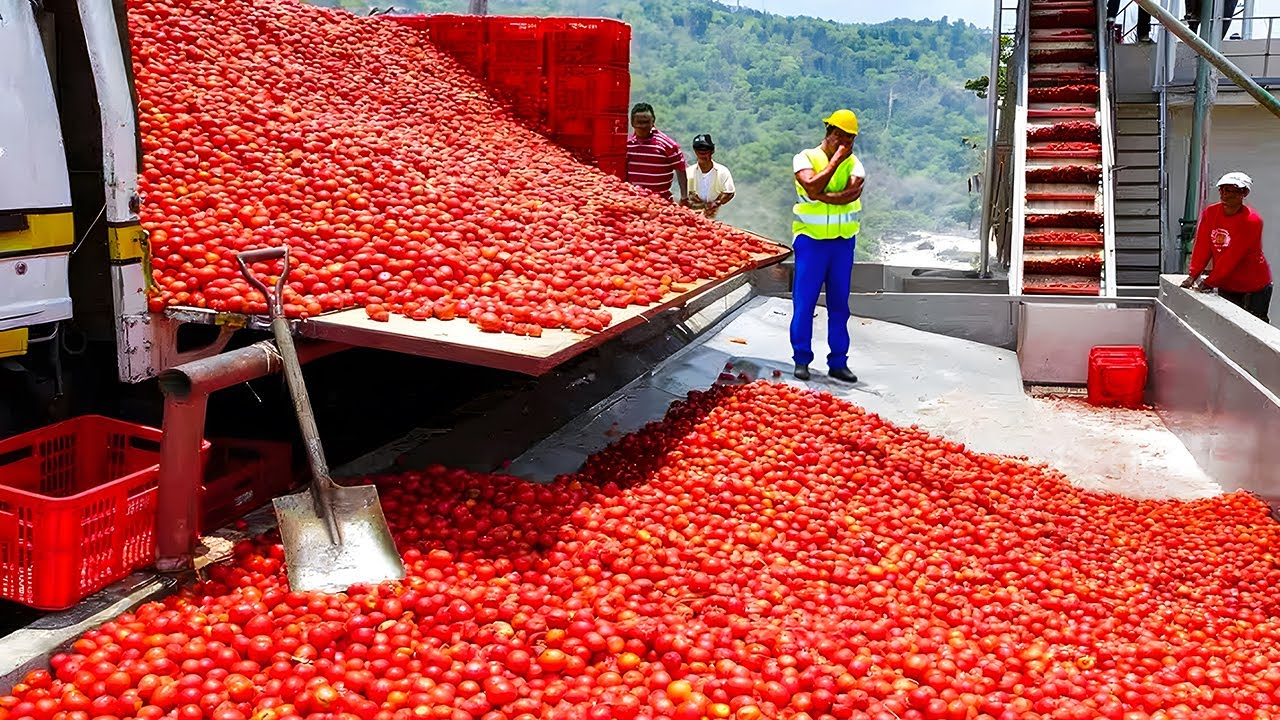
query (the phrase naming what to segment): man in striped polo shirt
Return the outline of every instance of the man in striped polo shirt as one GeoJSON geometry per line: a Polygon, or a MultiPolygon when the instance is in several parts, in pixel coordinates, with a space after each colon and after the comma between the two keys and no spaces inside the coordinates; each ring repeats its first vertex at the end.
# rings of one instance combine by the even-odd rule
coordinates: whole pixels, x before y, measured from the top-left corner
{"type": "Polygon", "coordinates": [[[675,140],[655,128],[655,114],[652,106],[646,103],[638,103],[631,109],[631,123],[635,132],[628,138],[626,181],[659,194],[669,201],[674,199],[671,189],[673,178],[679,179],[678,185],[681,195],[680,204],[688,204],[686,163],[681,148],[675,140]]]}

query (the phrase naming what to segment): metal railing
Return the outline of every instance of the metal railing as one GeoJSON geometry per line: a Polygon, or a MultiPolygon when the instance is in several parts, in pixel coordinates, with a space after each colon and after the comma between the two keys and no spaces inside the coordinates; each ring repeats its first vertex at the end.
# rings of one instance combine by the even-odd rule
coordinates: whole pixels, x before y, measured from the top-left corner
{"type": "MultiPolygon", "coordinates": [[[[986,171],[983,192],[983,215],[980,230],[980,275],[989,277],[991,269],[991,246],[994,241],[997,247],[997,263],[1003,266],[1009,258],[999,251],[1001,237],[995,233],[1007,226],[1007,215],[1004,211],[1005,203],[1001,201],[1009,194],[1003,182],[1007,174],[1007,148],[1012,141],[1005,135],[1013,128],[1007,114],[1012,108],[1006,94],[999,91],[997,79],[1000,69],[1005,38],[1017,40],[1020,0],[996,0],[994,4],[993,32],[988,90],[988,111],[986,171]]],[[[1007,82],[1012,83],[1011,68],[1006,68],[1007,82]]]]}
{"type": "MultiPolygon", "coordinates": [[[[1241,1],[1232,15],[1219,15],[1200,21],[1218,24],[1230,20],[1231,27],[1218,48],[1222,54],[1247,70],[1256,78],[1275,78],[1280,75],[1280,16],[1258,16],[1250,14],[1251,4],[1241,1]]],[[[1166,87],[1172,82],[1174,74],[1175,47],[1178,43],[1165,41],[1176,40],[1160,23],[1152,21],[1150,39],[1164,46],[1159,54],[1156,75],[1156,87],[1166,87]]],[[[1133,0],[1128,0],[1121,5],[1115,22],[1122,30],[1120,41],[1124,43],[1138,42],[1137,5],[1133,0]]],[[[1181,0],[1170,0],[1165,5],[1170,12],[1185,19],[1181,0]]]]}
{"type": "Polygon", "coordinates": [[[1097,21],[1099,61],[1099,99],[1098,114],[1102,152],[1101,163],[1104,252],[1103,295],[1109,297],[1117,296],[1116,228],[1114,194],[1116,156],[1114,131],[1115,125],[1115,84],[1113,80],[1112,45],[1104,36],[1108,20],[1100,15],[1097,21]]]}
{"type": "Polygon", "coordinates": [[[1010,261],[1008,273],[1009,293],[1016,295],[1022,294],[1023,271],[1023,250],[1025,229],[1026,155],[1028,144],[1027,132],[1029,101],[1029,88],[1030,2],[1021,2],[1018,9],[1017,22],[1018,28],[1013,56],[1010,61],[1007,76],[1015,100],[1012,107],[1007,109],[1013,111],[1013,144],[1012,159],[1013,173],[1010,261]]]}

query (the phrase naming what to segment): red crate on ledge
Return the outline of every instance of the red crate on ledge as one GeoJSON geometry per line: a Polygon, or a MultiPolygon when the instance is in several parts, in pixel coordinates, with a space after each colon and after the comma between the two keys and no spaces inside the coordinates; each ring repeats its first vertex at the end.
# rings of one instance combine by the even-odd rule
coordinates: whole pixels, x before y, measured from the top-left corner
{"type": "Polygon", "coordinates": [[[0,597],[44,610],[62,610],[137,569],[151,564],[155,560],[156,490],[158,485],[161,430],[90,414],[0,441],[0,597]]]}
{"type": "Polygon", "coordinates": [[[226,525],[291,490],[296,483],[292,468],[292,452],[289,443],[222,438],[213,440],[202,491],[201,531],[212,530],[226,525]]]}
{"type": "Polygon", "coordinates": [[[1088,402],[1093,405],[1132,408],[1140,408],[1143,402],[1148,371],[1145,350],[1140,346],[1094,346],[1089,353],[1087,378],[1088,402]]]}

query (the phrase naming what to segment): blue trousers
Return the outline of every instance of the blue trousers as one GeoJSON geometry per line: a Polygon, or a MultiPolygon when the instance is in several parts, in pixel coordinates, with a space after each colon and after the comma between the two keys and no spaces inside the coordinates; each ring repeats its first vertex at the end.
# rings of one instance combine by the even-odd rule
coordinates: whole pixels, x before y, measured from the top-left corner
{"type": "Polygon", "coordinates": [[[849,296],[856,238],[844,239],[817,240],[805,235],[797,235],[794,240],[795,272],[793,289],[793,316],[790,326],[790,339],[793,349],[794,362],[799,365],[809,365],[815,357],[812,350],[813,320],[819,296],[825,284],[828,316],[828,369],[847,368],[850,339],[847,323],[850,316],[849,296]]]}

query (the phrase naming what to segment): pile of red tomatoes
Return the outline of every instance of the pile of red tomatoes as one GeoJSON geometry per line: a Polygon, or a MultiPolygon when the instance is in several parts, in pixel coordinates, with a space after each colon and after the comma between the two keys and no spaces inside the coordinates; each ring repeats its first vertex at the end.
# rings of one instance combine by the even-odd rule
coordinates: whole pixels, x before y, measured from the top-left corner
{"type": "Polygon", "coordinates": [[[671,720],[786,718],[797,720],[1263,718],[1280,717],[1280,575],[1274,554],[1280,531],[1263,502],[1241,493],[1195,502],[1138,501],[1077,491],[1051,469],[981,454],[913,428],[896,427],[824,393],[760,382],[693,393],[664,417],[591,457],[579,472],[542,486],[504,476],[436,469],[377,479],[408,570],[407,580],[330,595],[289,591],[280,547],[265,540],[241,543],[233,563],[215,567],[203,585],[94,630],[0,701],[0,720],[85,720],[96,717],[200,720],[413,719],[660,718],[671,720]]]}
{"type": "MultiPolygon", "coordinates": [[[[578,163],[565,151],[515,121],[472,76],[426,41],[420,32],[380,18],[364,18],[288,0],[128,0],[128,15],[138,96],[143,162],[139,181],[142,223],[150,231],[156,291],[150,302],[153,312],[175,304],[249,313],[265,313],[264,299],[241,279],[233,258],[238,251],[288,244],[293,249],[284,309],[292,318],[363,306],[375,320],[399,314],[420,320],[466,318],[488,330],[539,334],[542,328],[601,329],[611,321],[609,309],[654,303],[691,282],[723,276],[775,246],[665,202],[596,169],[578,163]]],[[[254,269],[268,276],[279,269],[264,263],[254,269]]]]}

